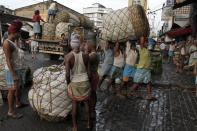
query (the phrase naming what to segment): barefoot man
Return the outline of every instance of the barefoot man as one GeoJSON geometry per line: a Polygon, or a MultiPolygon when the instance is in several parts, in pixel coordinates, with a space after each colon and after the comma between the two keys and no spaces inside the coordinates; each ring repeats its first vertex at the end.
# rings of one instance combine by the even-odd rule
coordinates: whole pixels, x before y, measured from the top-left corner
{"type": "Polygon", "coordinates": [[[65,58],[66,64],[66,78],[68,86],[68,91],[67,91],[69,96],[72,100],[72,118],[73,126],[72,131],[77,131],[77,119],[76,121],[77,113],[77,103],[81,101],[83,101],[85,104],[86,112],[88,115],[88,121],[87,128],[90,128],[90,122],[89,103],[89,97],[91,89],[90,87],[88,71],[89,56],[81,52],[80,51],[80,36],[77,34],[72,34],[71,39],[71,45],[72,51],[68,54],[66,60],[65,58]]]}
{"type": "Polygon", "coordinates": [[[14,119],[18,119],[22,117],[24,115],[15,112],[14,107],[14,98],[16,98],[16,105],[17,108],[22,106],[22,103],[20,102],[19,93],[19,87],[21,86],[22,80],[22,73],[20,69],[21,69],[22,65],[22,57],[23,55],[21,49],[20,49],[15,41],[18,40],[18,39],[20,35],[20,30],[22,26],[22,22],[18,20],[13,20],[15,21],[12,21],[10,26],[8,28],[8,38],[4,41],[3,45],[3,49],[5,56],[5,63],[6,75],[6,79],[8,91],[8,116],[14,119]],[[16,93],[16,97],[15,96],[16,93]]]}
{"type": "Polygon", "coordinates": [[[129,41],[125,44],[127,44],[126,49],[126,62],[123,73],[123,82],[124,82],[123,86],[127,91],[129,79],[133,78],[132,79],[132,81],[136,70],[136,68],[137,60],[139,56],[138,55],[138,50],[137,50],[135,41],[129,41]]]}
{"type": "Polygon", "coordinates": [[[119,94],[116,95],[120,95],[120,93],[119,89],[115,89],[115,80],[118,78],[120,78],[121,80],[122,76],[122,72],[125,61],[124,63],[124,55],[120,48],[120,45],[117,41],[114,48],[114,60],[113,65],[110,72],[110,82],[108,86],[109,87],[111,86],[112,87],[112,91],[119,94]]]}
{"type": "Polygon", "coordinates": [[[113,43],[109,42],[106,43],[105,52],[105,58],[101,68],[100,78],[98,86],[100,89],[100,87],[102,83],[105,79],[106,78],[109,76],[110,76],[110,71],[112,67],[114,60],[114,54],[113,47],[113,43]]]}
{"type": "Polygon", "coordinates": [[[89,55],[89,73],[91,77],[90,78],[91,87],[90,104],[91,114],[91,118],[94,119],[96,115],[95,110],[96,103],[97,101],[96,91],[98,84],[99,80],[99,76],[97,70],[98,72],[99,59],[98,55],[96,53],[96,46],[95,41],[94,41],[90,39],[91,40],[87,40],[86,49],[86,51],[89,55]]]}
{"type": "Polygon", "coordinates": [[[136,88],[140,85],[139,84],[143,83],[147,85],[147,96],[148,94],[147,100],[153,100],[156,98],[152,97],[152,91],[151,74],[151,68],[150,70],[151,62],[151,58],[149,50],[147,48],[147,39],[145,37],[141,37],[140,40],[140,44],[139,57],[139,61],[137,65],[136,73],[135,73],[133,82],[134,82],[132,89],[138,89],[136,88]]]}

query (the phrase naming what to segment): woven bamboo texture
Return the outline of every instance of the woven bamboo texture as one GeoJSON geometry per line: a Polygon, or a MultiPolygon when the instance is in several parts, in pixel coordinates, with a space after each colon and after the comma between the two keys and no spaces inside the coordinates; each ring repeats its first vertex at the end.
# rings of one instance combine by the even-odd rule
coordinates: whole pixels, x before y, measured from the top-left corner
{"type": "Polygon", "coordinates": [[[69,36],[69,26],[73,24],[71,23],[60,22],[56,27],[56,33],[55,31],[56,39],[61,39],[61,34],[63,34],[64,33],[67,39],[69,36]]]}
{"type": "Polygon", "coordinates": [[[71,99],[68,97],[67,92],[67,87],[65,75],[64,67],[59,67],[56,65],[52,65],[54,66],[39,68],[41,69],[36,70],[33,75],[33,85],[28,95],[29,101],[34,111],[36,111],[41,118],[46,120],[49,121],[53,121],[55,122],[63,120],[68,114],[71,111],[72,107],[71,99]]]}
{"type": "Polygon", "coordinates": [[[104,40],[109,41],[115,42],[117,41],[121,42],[125,42],[129,39],[137,39],[141,36],[149,36],[150,29],[149,28],[149,24],[145,13],[143,7],[139,5],[134,5],[136,6],[132,6],[121,9],[118,10],[110,13],[104,16],[104,19],[101,33],[100,38],[104,40]]]}
{"type": "Polygon", "coordinates": [[[58,12],[55,17],[54,23],[57,24],[61,22],[69,22],[70,16],[68,12],[66,11],[60,11],[62,12],[58,12]]]}
{"type": "Polygon", "coordinates": [[[55,33],[56,25],[52,23],[44,23],[43,28],[42,40],[43,39],[47,39],[52,40],[55,38],[55,33]]]}
{"type": "Polygon", "coordinates": [[[92,21],[91,21],[87,18],[84,16],[79,16],[80,24],[82,27],[89,28],[93,28],[94,25],[92,21]]]}

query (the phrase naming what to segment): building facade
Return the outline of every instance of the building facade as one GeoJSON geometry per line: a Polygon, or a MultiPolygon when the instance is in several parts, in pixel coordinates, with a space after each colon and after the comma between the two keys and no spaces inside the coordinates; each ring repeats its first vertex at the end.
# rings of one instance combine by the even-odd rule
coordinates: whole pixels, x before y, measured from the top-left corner
{"type": "Polygon", "coordinates": [[[10,15],[14,14],[14,11],[10,9],[5,7],[2,5],[0,5],[0,13],[10,14],[10,15]]]}
{"type": "Polygon", "coordinates": [[[104,6],[98,3],[93,3],[91,7],[84,8],[83,10],[83,14],[89,18],[90,20],[94,21],[94,23],[95,27],[100,28],[102,27],[103,17],[104,15],[114,10],[110,9],[112,8],[107,8],[104,6]]]}
{"type": "Polygon", "coordinates": [[[128,6],[130,6],[138,4],[144,7],[145,11],[147,11],[147,0],[128,0],[128,6]]]}
{"type": "Polygon", "coordinates": [[[55,1],[51,0],[48,1],[46,1],[31,5],[16,9],[15,9],[14,13],[15,11],[15,15],[23,17],[32,18],[34,14],[35,9],[36,10],[39,10],[40,12],[41,17],[45,20],[47,20],[47,12],[49,7],[51,3],[51,2],[55,2],[57,6],[58,11],[60,11],[64,10],[69,11],[67,12],[73,14],[77,16],[83,15],[79,13],[59,3],[55,1]]]}
{"type": "Polygon", "coordinates": [[[188,35],[191,31],[190,24],[190,15],[191,7],[190,5],[184,6],[180,8],[178,8],[173,10],[172,8],[174,3],[170,4],[168,4],[170,0],[167,0],[166,2],[166,6],[163,8],[162,13],[162,21],[164,21],[164,23],[161,30],[162,34],[166,34],[165,37],[171,39],[175,38],[179,38],[181,36],[183,37],[188,35]]]}

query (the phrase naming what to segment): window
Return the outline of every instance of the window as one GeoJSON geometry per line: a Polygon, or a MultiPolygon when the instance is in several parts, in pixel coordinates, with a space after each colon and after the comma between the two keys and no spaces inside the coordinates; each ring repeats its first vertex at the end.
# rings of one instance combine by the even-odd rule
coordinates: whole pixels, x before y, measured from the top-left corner
{"type": "Polygon", "coordinates": [[[101,18],[101,14],[97,14],[97,18],[101,18]]]}
{"type": "Polygon", "coordinates": [[[175,14],[189,14],[190,12],[191,7],[189,6],[186,6],[179,8],[174,11],[175,14]]]}

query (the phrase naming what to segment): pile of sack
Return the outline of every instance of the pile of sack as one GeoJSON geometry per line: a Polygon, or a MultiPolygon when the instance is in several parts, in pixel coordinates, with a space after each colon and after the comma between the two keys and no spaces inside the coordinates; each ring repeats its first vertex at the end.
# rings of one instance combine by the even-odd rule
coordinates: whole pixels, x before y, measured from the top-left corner
{"type": "Polygon", "coordinates": [[[40,117],[48,121],[59,121],[64,119],[69,113],[72,109],[72,105],[71,100],[68,96],[67,93],[67,87],[65,73],[64,67],[60,67],[56,65],[52,65],[54,66],[47,67],[43,67],[35,71],[33,75],[33,85],[30,91],[28,96],[30,104],[35,111],[37,112],[40,117]]]}

